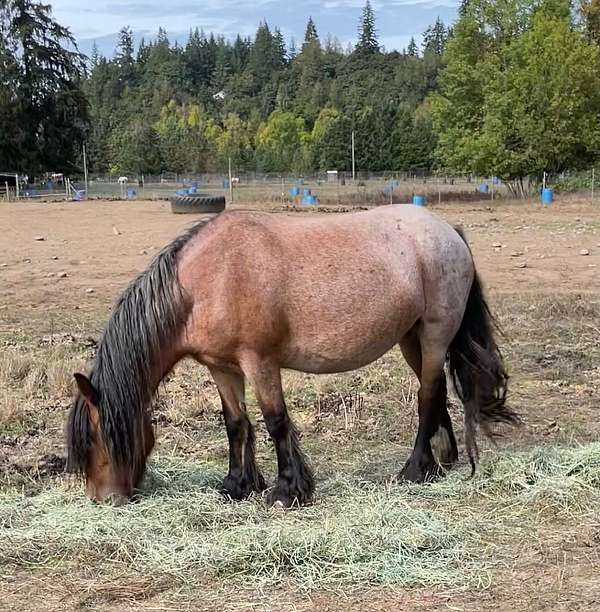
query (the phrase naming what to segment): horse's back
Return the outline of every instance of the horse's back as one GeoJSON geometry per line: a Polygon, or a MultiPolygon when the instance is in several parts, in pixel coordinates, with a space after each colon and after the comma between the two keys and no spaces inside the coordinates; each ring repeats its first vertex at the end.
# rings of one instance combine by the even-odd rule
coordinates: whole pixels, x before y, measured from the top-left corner
{"type": "Polygon", "coordinates": [[[451,260],[451,251],[466,247],[452,227],[431,213],[411,206],[387,206],[364,212],[326,216],[295,216],[248,212],[233,212],[220,215],[198,238],[197,261],[192,263],[197,286],[189,287],[198,299],[198,322],[206,327],[204,336],[228,336],[227,345],[257,346],[256,350],[276,352],[282,366],[316,372],[347,370],[369,363],[391,348],[425,314],[432,294],[439,291],[440,275],[453,272],[441,260],[451,260]],[[442,259],[434,253],[441,248],[442,259]]]}

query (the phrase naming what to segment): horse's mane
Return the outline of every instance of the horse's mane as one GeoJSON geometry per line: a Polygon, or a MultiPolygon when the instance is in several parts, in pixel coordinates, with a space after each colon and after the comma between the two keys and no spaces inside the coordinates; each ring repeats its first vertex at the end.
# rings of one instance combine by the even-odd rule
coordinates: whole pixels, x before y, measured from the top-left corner
{"type": "MultiPolygon", "coordinates": [[[[89,377],[98,395],[100,426],[109,457],[114,466],[134,470],[142,467],[145,460],[144,437],[144,412],[152,401],[151,374],[161,359],[161,352],[180,332],[188,317],[190,304],[178,279],[178,258],[182,249],[207,224],[205,220],[195,225],[164,248],[151,263],[125,290],[114,307],[99,344],[96,358],[89,377]]],[[[87,468],[92,440],[88,409],[82,396],[78,395],[71,409],[67,426],[68,470],[82,472],[87,468]]]]}

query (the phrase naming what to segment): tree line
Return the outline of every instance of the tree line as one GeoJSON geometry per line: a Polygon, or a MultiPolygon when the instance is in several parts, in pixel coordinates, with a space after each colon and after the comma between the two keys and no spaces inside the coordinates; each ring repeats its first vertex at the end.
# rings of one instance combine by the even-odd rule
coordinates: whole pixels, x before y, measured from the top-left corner
{"type": "Polygon", "coordinates": [[[322,37],[314,21],[309,17],[302,42],[286,41],[279,30],[263,21],[252,38],[237,37],[233,40],[192,28],[185,46],[170,42],[162,28],[153,41],[134,41],[130,28],[121,29],[113,58],[104,57],[95,48],[89,59],[78,53],[71,33],[52,18],[50,7],[33,0],[0,0],[0,167],[36,175],[45,171],[77,172],[81,165],[81,145],[86,142],[90,171],[105,174],[154,174],[162,172],[217,172],[225,170],[230,158],[236,171],[297,172],[351,168],[351,132],[355,132],[356,166],[359,170],[431,171],[437,169],[495,175],[515,182],[528,175],[590,166],[597,158],[600,142],[600,0],[504,0],[463,0],[456,23],[449,28],[439,19],[426,30],[420,48],[413,39],[405,50],[387,52],[378,41],[374,11],[367,0],[358,25],[358,41],[344,50],[335,37],[322,37]]]}

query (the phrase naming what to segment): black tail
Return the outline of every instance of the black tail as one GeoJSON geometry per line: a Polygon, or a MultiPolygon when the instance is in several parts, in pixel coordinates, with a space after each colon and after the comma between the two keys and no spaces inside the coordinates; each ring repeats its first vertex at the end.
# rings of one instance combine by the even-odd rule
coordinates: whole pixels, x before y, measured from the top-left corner
{"type": "MultiPolygon", "coordinates": [[[[473,474],[478,457],[478,449],[476,437],[478,426],[482,428],[485,434],[492,438],[490,424],[502,422],[516,425],[520,420],[517,414],[506,405],[508,375],[505,369],[501,353],[494,337],[494,332],[498,326],[485,300],[479,278],[475,271],[463,319],[459,329],[449,348],[448,360],[450,373],[457,393],[464,405],[465,413],[465,444],[473,474]]],[[[461,230],[456,228],[462,239],[468,244],[461,230]]]]}

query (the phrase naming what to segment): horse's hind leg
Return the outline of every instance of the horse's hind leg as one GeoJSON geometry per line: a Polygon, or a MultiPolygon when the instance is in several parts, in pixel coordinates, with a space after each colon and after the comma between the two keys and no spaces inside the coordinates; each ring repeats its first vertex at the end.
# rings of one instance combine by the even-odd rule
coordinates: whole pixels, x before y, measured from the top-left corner
{"type": "Polygon", "coordinates": [[[445,343],[435,335],[423,333],[423,328],[412,330],[400,343],[404,356],[421,383],[418,396],[419,424],[418,432],[413,451],[400,473],[400,477],[415,482],[422,482],[436,477],[441,471],[433,453],[432,443],[436,444],[436,454],[442,466],[447,468],[458,459],[457,445],[447,407],[447,391],[444,367],[446,352],[445,343]]]}
{"type": "Polygon", "coordinates": [[[278,478],[274,488],[269,492],[268,501],[271,505],[279,501],[284,507],[289,507],[296,503],[301,505],[310,501],[314,491],[314,481],[312,471],[299,445],[298,432],[288,415],[282,391],[280,369],[275,365],[251,359],[243,365],[244,371],[252,383],[269,433],[275,444],[278,467],[278,478]]]}
{"type": "Polygon", "coordinates": [[[229,471],[223,482],[222,487],[223,492],[233,499],[244,499],[253,491],[259,492],[265,489],[265,482],[256,464],[255,455],[255,435],[253,426],[248,417],[244,401],[245,397],[244,380],[242,375],[231,372],[210,368],[211,375],[217,385],[222,404],[223,411],[229,443],[229,471]]]}

